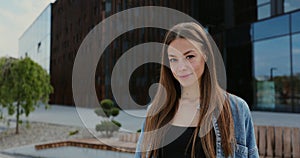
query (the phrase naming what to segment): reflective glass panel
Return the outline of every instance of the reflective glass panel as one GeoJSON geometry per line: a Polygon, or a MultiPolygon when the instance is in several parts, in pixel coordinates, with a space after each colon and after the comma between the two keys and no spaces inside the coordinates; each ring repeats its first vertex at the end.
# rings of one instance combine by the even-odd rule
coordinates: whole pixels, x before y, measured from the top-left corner
{"type": "Polygon", "coordinates": [[[254,37],[253,39],[255,40],[272,37],[275,36],[284,35],[289,33],[289,17],[288,15],[284,15],[276,18],[272,18],[272,19],[260,22],[254,24],[254,37]]]}
{"type": "Polygon", "coordinates": [[[109,15],[111,12],[111,0],[107,0],[105,4],[105,10],[107,15],[109,15]]]}
{"type": "Polygon", "coordinates": [[[270,17],[271,16],[270,5],[269,3],[268,5],[264,5],[257,8],[258,12],[257,16],[258,14],[258,20],[270,17]]]}
{"type": "Polygon", "coordinates": [[[284,11],[287,12],[295,10],[300,8],[300,0],[284,0],[284,11]]]}
{"type": "Polygon", "coordinates": [[[257,0],[257,5],[258,5],[270,2],[270,0],[257,0]]]}
{"type": "Polygon", "coordinates": [[[283,37],[277,38],[256,42],[254,44],[254,74],[256,94],[256,106],[259,108],[276,110],[285,111],[286,105],[291,104],[290,75],[290,57],[289,40],[289,36],[285,36],[283,37]]]}
{"type": "Polygon", "coordinates": [[[292,32],[300,32],[300,11],[292,14],[291,13],[292,19],[292,23],[291,21],[292,25],[292,32]]]}
{"type": "Polygon", "coordinates": [[[295,112],[300,112],[300,34],[297,34],[292,36],[292,46],[293,62],[293,68],[294,80],[293,84],[294,90],[294,98],[295,112]]]}

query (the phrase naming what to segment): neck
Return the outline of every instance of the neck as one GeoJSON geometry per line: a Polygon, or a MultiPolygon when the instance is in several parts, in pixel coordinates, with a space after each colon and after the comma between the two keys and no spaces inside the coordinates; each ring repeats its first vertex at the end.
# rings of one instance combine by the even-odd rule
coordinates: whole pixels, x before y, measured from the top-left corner
{"type": "Polygon", "coordinates": [[[200,97],[200,91],[199,86],[197,81],[196,84],[194,84],[188,87],[182,87],[181,99],[182,98],[191,100],[195,99],[199,99],[200,97]]]}

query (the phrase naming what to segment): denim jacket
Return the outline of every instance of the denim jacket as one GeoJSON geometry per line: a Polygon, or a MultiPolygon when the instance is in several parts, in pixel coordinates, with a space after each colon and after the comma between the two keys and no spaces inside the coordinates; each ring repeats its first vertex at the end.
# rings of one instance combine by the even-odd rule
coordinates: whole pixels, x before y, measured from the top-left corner
{"type": "MultiPolygon", "coordinates": [[[[236,142],[234,153],[232,156],[234,158],[259,158],[258,149],[256,143],[256,141],[254,131],[254,127],[250,111],[248,106],[246,102],[242,99],[241,98],[231,94],[229,94],[230,100],[231,109],[233,117],[234,123],[234,127],[236,142]]],[[[216,157],[219,158],[225,158],[221,145],[221,136],[219,128],[216,119],[217,118],[213,118],[213,126],[215,131],[216,137],[216,157]]],[[[138,141],[136,149],[135,158],[140,158],[141,156],[140,150],[144,129],[142,128],[139,140],[138,141]]]]}

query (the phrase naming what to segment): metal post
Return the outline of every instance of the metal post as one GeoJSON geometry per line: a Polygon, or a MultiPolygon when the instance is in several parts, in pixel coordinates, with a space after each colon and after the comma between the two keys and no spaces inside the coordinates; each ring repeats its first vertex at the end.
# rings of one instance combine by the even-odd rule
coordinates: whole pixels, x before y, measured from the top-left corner
{"type": "Polygon", "coordinates": [[[274,80],[273,79],[273,71],[278,69],[275,67],[271,67],[270,70],[270,81],[274,80]]]}

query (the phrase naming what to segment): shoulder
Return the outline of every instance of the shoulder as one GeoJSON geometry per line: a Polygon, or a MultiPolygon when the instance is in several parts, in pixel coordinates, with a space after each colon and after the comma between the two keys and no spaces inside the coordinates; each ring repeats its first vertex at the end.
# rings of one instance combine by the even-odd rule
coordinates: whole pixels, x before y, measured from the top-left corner
{"type": "Polygon", "coordinates": [[[246,118],[250,117],[251,114],[250,111],[249,107],[245,100],[240,97],[233,94],[228,93],[230,106],[231,108],[232,114],[234,118],[238,116],[238,117],[242,118],[240,117],[246,118]]]}

